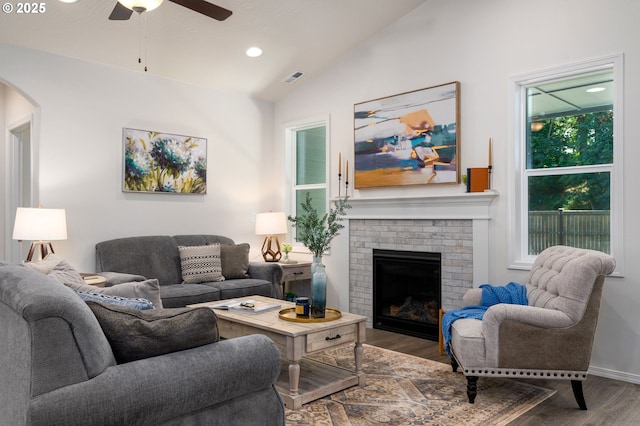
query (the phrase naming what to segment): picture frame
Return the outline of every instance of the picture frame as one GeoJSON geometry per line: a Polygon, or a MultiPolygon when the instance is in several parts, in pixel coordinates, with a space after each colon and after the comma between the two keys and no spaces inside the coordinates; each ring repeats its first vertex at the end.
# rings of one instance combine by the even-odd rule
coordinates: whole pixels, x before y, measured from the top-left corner
{"type": "Polygon", "coordinates": [[[426,185],[452,183],[460,183],[459,157],[460,153],[460,83],[456,81],[444,84],[354,104],[354,157],[355,161],[354,184],[355,189],[415,185],[426,185]]]}
{"type": "Polygon", "coordinates": [[[207,161],[207,139],[199,137],[187,136],[139,129],[123,128],[123,192],[147,193],[200,194],[206,194],[207,188],[206,181],[207,161]]]}

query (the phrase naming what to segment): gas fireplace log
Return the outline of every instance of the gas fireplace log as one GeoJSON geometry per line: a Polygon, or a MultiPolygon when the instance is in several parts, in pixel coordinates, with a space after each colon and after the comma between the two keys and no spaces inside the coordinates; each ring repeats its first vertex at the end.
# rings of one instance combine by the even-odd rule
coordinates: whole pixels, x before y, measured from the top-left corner
{"type": "MultiPolygon", "coordinates": [[[[426,302],[415,300],[411,295],[405,299],[403,304],[399,306],[395,305],[391,305],[388,309],[388,315],[398,318],[434,324],[438,324],[438,302],[435,300],[426,301],[426,302]]],[[[387,309],[382,310],[387,312],[387,309]]]]}

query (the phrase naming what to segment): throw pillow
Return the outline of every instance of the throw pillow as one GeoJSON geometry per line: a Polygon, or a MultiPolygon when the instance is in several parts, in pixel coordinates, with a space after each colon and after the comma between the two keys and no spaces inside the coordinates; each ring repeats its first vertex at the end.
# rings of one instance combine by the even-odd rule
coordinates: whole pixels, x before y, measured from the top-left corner
{"type": "Polygon", "coordinates": [[[94,292],[101,293],[107,295],[111,295],[130,298],[141,298],[146,299],[152,302],[156,309],[163,308],[159,283],[157,279],[149,279],[144,281],[123,283],[108,287],[91,289],[94,292]]]}
{"type": "Polygon", "coordinates": [[[87,285],[78,271],[73,268],[70,264],[60,257],[54,254],[49,254],[43,261],[26,263],[24,265],[44,273],[76,291],[99,293],[127,298],[143,298],[151,301],[156,308],[162,308],[159,283],[157,279],[150,279],[143,281],[138,281],[119,284],[109,287],[99,287],[87,285]]]}
{"type": "Polygon", "coordinates": [[[249,278],[248,272],[249,262],[249,256],[250,246],[247,242],[242,244],[232,245],[221,245],[221,257],[222,275],[227,279],[249,278]]]}
{"type": "Polygon", "coordinates": [[[115,357],[118,363],[123,363],[192,348],[216,342],[219,340],[216,315],[210,308],[179,308],[141,311],[122,306],[108,305],[92,302],[87,303],[98,320],[111,346],[115,357]]]}
{"type": "Polygon", "coordinates": [[[76,291],[79,296],[86,302],[94,302],[129,307],[138,310],[154,309],[154,305],[149,300],[141,298],[127,298],[91,292],[76,291]]]}
{"type": "MultiPolygon", "coordinates": [[[[59,262],[47,275],[54,278],[58,281],[76,290],[79,287],[88,287],[84,280],[78,271],[73,268],[66,260],[59,258],[59,262]]],[[[49,260],[49,257],[46,258],[49,260]]]]}
{"type": "Polygon", "coordinates": [[[220,244],[211,244],[213,245],[191,246],[178,246],[181,260],[182,278],[184,283],[197,283],[218,281],[222,281],[226,278],[222,274],[222,270],[220,253],[221,251],[220,244]]]}
{"type": "Polygon", "coordinates": [[[55,266],[59,263],[61,259],[54,254],[50,253],[44,259],[37,261],[24,261],[21,265],[35,270],[44,274],[47,274],[53,270],[55,266]]]}

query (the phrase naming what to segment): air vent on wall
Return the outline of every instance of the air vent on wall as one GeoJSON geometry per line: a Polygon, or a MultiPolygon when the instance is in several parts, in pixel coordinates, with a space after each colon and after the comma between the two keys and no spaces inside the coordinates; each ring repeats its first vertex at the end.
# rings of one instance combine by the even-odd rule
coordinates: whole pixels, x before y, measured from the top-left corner
{"type": "Polygon", "coordinates": [[[300,71],[297,71],[288,76],[284,79],[281,81],[284,83],[289,84],[295,81],[300,78],[304,75],[304,73],[300,71]]]}

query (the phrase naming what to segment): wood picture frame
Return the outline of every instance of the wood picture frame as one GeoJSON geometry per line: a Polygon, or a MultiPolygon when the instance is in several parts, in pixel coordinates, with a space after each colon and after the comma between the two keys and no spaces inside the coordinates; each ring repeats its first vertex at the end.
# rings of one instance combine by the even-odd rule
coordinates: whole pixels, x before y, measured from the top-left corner
{"type": "Polygon", "coordinates": [[[460,153],[460,83],[456,81],[449,83],[354,104],[354,157],[355,161],[354,184],[355,189],[413,185],[425,185],[447,183],[460,183],[459,157],[460,153]]]}

